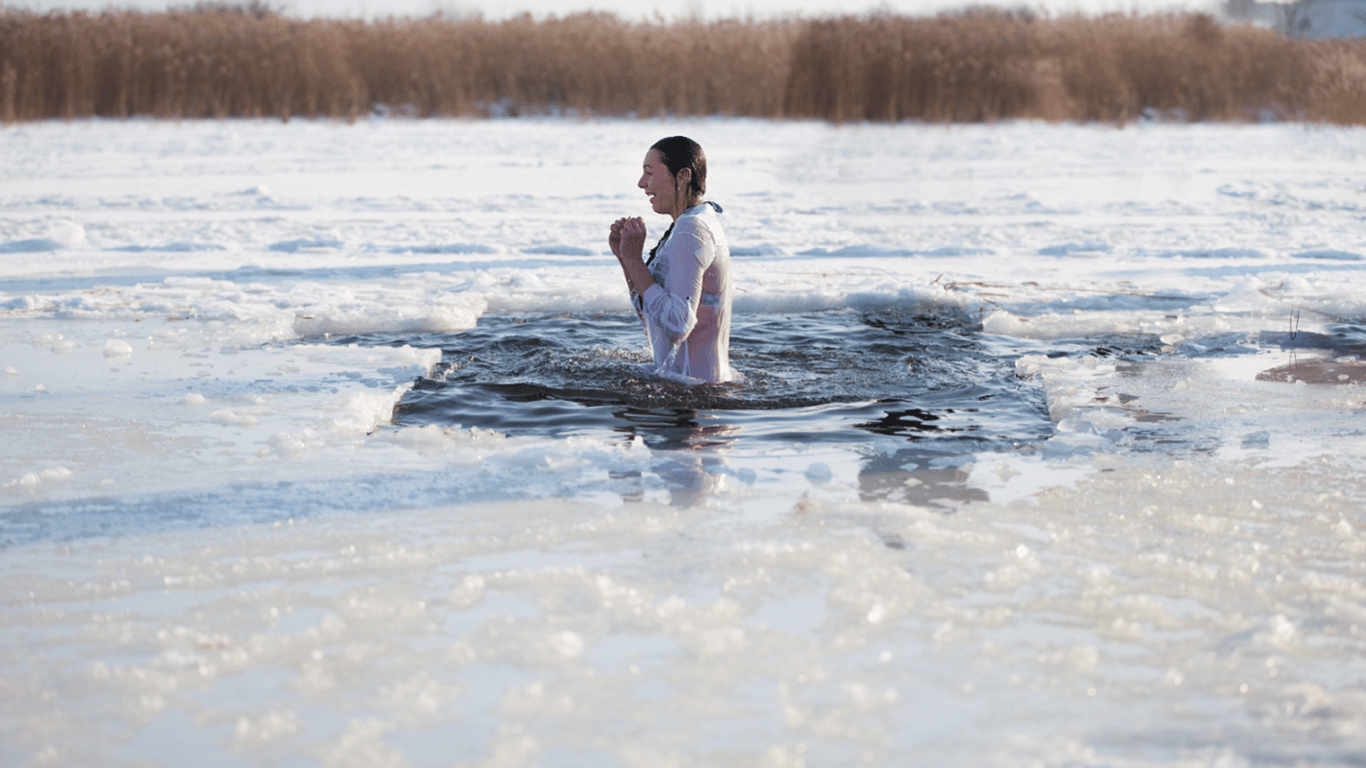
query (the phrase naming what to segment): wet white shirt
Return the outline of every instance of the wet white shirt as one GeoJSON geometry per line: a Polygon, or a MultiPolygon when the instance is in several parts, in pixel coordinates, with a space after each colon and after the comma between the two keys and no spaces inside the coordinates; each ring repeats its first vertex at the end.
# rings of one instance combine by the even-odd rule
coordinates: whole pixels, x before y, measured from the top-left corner
{"type": "Polygon", "coordinates": [[[708,202],[686,210],[676,221],[673,229],[661,243],[648,267],[656,282],[636,299],[636,305],[652,347],[655,372],[711,382],[731,381],[734,377],[729,364],[729,336],[731,320],[732,288],[729,246],[716,209],[708,202]]]}

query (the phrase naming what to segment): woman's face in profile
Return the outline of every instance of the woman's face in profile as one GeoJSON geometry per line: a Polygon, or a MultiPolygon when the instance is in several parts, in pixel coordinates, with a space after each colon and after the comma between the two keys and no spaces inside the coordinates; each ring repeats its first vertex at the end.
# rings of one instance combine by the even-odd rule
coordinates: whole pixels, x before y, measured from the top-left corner
{"type": "Polygon", "coordinates": [[[646,192],[653,209],[656,213],[673,215],[675,207],[677,194],[675,186],[675,178],[669,171],[657,150],[651,148],[645,157],[642,176],[637,185],[646,192]]]}

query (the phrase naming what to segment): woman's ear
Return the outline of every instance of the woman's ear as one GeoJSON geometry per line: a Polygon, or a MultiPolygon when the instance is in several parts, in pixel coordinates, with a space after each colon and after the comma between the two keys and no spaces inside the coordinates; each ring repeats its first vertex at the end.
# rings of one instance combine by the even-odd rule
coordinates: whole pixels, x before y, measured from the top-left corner
{"type": "Polygon", "coordinates": [[[676,177],[676,182],[680,188],[688,188],[691,182],[692,172],[691,168],[685,168],[680,169],[676,177]]]}

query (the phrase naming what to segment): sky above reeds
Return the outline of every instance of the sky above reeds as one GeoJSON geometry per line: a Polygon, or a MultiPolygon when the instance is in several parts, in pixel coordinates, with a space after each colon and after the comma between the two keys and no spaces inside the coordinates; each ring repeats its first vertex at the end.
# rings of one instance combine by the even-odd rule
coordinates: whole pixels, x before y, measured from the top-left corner
{"type": "MultiPolygon", "coordinates": [[[[1091,13],[1175,10],[1208,11],[1216,5],[1215,0],[267,0],[268,5],[291,16],[306,18],[326,17],[381,18],[390,16],[425,17],[439,12],[452,15],[480,14],[491,20],[529,12],[538,17],[592,10],[612,12],[626,19],[675,19],[680,17],[733,18],[787,16],[809,17],[861,13],[880,9],[907,15],[931,14],[969,5],[993,5],[1001,7],[1040,9],[1051,13],[1082,12],[1091,13]]],[[[155,11],[195,5],[198,0],[4,0],[3,6],[41,11],[58,10],[100,10],[111,8],[155,11]]]]}

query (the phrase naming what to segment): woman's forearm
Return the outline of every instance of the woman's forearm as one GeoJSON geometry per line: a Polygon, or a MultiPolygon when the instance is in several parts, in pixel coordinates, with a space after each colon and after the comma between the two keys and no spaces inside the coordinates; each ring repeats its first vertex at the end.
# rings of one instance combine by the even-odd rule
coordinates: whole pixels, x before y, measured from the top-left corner
{"type": "Polygon", "coordinates": [[[628,287],[628,290],[633,296],[642,293],[637,288],[632,279],[630,271],[626,268],[626,264],[619,260],[619,264],[622,269],[623,276],[628,287]]]}
{"type": "Polygon", "coordinates": [[[645,265],[639,255],[632,256],[624,255],[618,259],[621,266],[630,290],[637,295],[643,295],[648,288],[655,284],[654,278],[645,265]]]}

